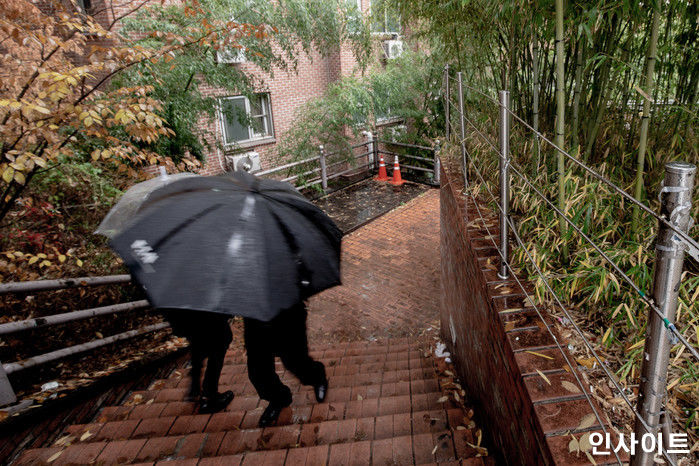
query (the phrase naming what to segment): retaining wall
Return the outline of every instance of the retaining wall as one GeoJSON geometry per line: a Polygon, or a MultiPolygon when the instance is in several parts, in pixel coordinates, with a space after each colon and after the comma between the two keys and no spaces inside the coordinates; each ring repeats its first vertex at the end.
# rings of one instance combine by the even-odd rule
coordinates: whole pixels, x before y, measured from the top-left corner
{"type": "MultiPolygon", "coordinates": [[[[443,166],[441,177],[440,237],[442,290],[440,308],[442,338],[448,347],[470,402],[482,417],[483,431],[499,452],[493,452],[503,462],[510,464],[540,465],[544,464],[587,465],[591,464],[585,452],[570,452],[568,447],[572,434],[579,440],[585,432],[601,431],[600,423],[596,419],[588,426],[592,410],[586,397],[576,380],[562,353],[567,345],[554,333],[563,349],[559,349],[553,337],[514,280],[502,280],[497,277],[499,256],[478,215],[471,197],[462,195],[463,178],[456,170],[443,166]]],[[[479,204],[491,234],[498,235],[497,216],[479,204]]],[[[596,464],[618,464],[615,457],[595,456],[596,464]]],[[[594,404],[605,424],[609,424],[603,410],[594,404]]],[[[567,353],[569,362],[575,360],[567,353]]]]}

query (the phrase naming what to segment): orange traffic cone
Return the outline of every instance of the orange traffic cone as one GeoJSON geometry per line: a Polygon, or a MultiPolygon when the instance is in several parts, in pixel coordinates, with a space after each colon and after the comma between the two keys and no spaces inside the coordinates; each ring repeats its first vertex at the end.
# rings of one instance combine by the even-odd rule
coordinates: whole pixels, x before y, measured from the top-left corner
{"type": "Polygon", "coordinates": [[[374,180],[381,181],[388,181],[389,179],[387,173],[383,155],[380,155],[379,168],[378,176],[374,178],[376,179],[374,180]]]}
{"type": "Polygon", "coordinates": [[[395,186],[399,186],[403,184],[404,182],[401,176],[399,163],[398,156],[395,156],[394,163],[393,175],[393,179],[389,182],[395,186]]]}

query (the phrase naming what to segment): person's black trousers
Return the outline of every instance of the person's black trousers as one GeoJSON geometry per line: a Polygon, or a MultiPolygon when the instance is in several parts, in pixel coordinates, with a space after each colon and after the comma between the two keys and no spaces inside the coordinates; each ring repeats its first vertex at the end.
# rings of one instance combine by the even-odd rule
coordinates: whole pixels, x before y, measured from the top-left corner
{"type": "Polygon", "coordinates": [[[192,383],[189,395],[197,396],[200,392],[205,397],[214,397],[218,392],[218,385],[227,350],[232,340],[232,334],[229,322],[230,316],[215,313],[185,310],[170,310],[162,312],[170,323],[173,331],[177,335],[185,337],[190,342],[191,360],[191,375],[192,383]],[[208,360],[203,382],[200,386],[202,368],[204,359],[208,360]]]}
{"type": "Polygon", "coordinates": [[[326,382],[326,375],[324,365],[309,356],[306,328],[307,311],[304,303],[283,311],[268,323],[249,318],[244,318],[244,334],[249,378],[261,398],[277,405],[286,406],[291,402],[291,390],[281,382],[275,370],[275,356],[279,356],[285,368],[294,374],[302,384],[315,386],[326,382]]]}

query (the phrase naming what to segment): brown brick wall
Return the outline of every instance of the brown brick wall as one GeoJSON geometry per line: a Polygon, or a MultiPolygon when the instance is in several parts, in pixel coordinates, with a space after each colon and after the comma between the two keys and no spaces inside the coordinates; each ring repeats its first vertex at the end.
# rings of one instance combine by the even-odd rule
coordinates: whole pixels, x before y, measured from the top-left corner
{"type": "MultiPolygon", "coordinates": [[[[585,454],[568,452],[571,432],[578,440],[585,432],[599,431],[602,427],[596,420],[592,426],[580,426],[583,419],[594,413],[583,391],[590,385],[576,368],[571,368],[566,361],[573,361],[565,348],[567,344],[556,332],[546,311],[540,308],[541,318],[525,297],[532,294],[530,285],[525,282],[525,295],[512,279],[502,280],[496,274],[500,259],[476,211],[473,198],[462,195],[463,183],[460,172],[443,167],[440,201],[441,297],[440,309],[441,335],[448,347],[470,401],[482,416],[483,431],[508,464],[538,465],[547,464],[590,464],[585,454]],[[583,382],[582,387],[577,383],[576,374],[583,382]],[[570,391],[571,384],[582,389],[570,391]]],[[[479,204],[490,234],[498,235],[497,217],[483,205],[479,204]]],[[[609,420],[598,404],[591,401],[609,431],[609,420]]],[[[615,458],[597,456],[597,464],[606,464],[615,458]]]]}

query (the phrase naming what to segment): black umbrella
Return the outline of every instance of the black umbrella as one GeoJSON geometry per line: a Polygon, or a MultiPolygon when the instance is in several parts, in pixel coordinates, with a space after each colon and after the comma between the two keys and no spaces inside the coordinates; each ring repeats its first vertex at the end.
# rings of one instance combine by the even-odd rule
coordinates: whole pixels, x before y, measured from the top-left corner
{"type": "Polygon", "coordinates": [[[257,178],[243,171],[230,176],[205,177],[199,176],[182,178],[152,192],[128,227],[114,236],[110,244],[121,256],[135,277],[145,289],[153,307],[197,310],[244,316],[269,321],[281,311],[316,293],[340,283],[340,254],[341,232],[330,218],[287,183],[257,178]]]}

